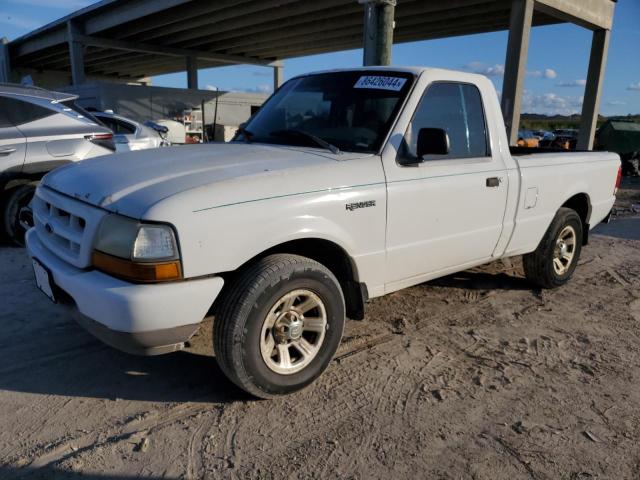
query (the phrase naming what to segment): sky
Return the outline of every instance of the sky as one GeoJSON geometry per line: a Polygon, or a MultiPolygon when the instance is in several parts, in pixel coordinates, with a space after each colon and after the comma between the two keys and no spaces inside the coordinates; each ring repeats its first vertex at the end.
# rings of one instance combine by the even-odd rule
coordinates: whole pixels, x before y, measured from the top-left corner
{"type": "MultiPolygon", "coordinates": [[[[591,31],[569,24],[534,27],[531,35],[522,111],[527,113],[568,114],[580,112],[589,58],[591,31]]],[[[497,89],[501,91],[508,32],[497,32],[393,45],[393,65],[429,66],[471,71],[484,74],[491,78],[497,89]]],[[[601,114],[608,115],[640,114],[640,0],[619,0],[616,7],[601,105],[601,114]]],[[[94,2],[90,0],[0,0],[0,37],[5,36],[11,40],[94,2]]],[[[272,88],[272,69],[253,66],[231,66],[199,70],[199,87],[205,88],[269,93],[272,88]]],[[[285,80],[298,74],[323,69],[358,66],[362,64],[362,49],[285,60],[285,80]]],[[[186,74],[182,72],[153,78],[153,85],[176,87],[186,87],[186,74]]]]}

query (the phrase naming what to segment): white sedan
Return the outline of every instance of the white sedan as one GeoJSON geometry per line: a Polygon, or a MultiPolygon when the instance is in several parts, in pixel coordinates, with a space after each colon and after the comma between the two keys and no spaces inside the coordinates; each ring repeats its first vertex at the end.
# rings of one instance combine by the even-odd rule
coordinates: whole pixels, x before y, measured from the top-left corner
{"type": "Polygon", "coordinates": [[[106,112],[91,112],[95,117],[113,131],[117,152],[141,150],[161,147],[166,145],[165,141],[156,130],[146,125],[108,111],[106,112]]]}

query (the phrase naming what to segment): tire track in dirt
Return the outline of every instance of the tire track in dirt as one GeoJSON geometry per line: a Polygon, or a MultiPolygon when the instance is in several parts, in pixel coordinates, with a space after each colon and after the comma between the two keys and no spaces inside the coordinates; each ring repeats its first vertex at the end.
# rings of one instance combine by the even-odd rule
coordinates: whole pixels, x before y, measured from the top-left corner
{"type": "MultiPolygon", "coordinates": [[[[36,453],[28,464],[29,470],[15,478],[22,478],[27,477],[31,474],[33,469],[38,469],[49,466],[98,447],[103,447],[116,442],[122,441],[142,432],[154,430],[194,416],[206,409],[201,404],[185,403],[174,407],[164,412],[157,410],[139,419],[134,419],[117,428],[109,428],[102,431],[97,431],[71,438],[63,437],[58,441],[53,443],[53,447],[42,446],[37,449],[41,452],[36,453]]],[[[9,461],[5,466],[12,467],[22,466],[9,461]]]]}
{"type": "MultiPolygon", "coordinates": [[[[397,358],[391,359],[393,366],[380,373],[374,382],[368,381],[358,386],[358,372],[363,363],[354,357],[355,354],[371,350],[381,346],[392,348],[394,343],[406,342],[407,335],[381,334],[356,345],[349,351],[343,351],[337,358],[341,368],[332,368],[328,376],[323,377],[328,384],[326,389],[333,390],[338,398],[337,403],[333,402],[331,412],[325,412],[317,419],[304,414],[290,416],[299,420],[295,425],[287,425],[284,431],[278,417],[264,423],[275,427],[265,429],[261,432],[272,445],[267,458],[259,452],[252,460],[257,464],[268,465],[273,457],[286,456],[289,445],[281,445],[277,437],[287,434],[296,439],[296,445],[309,445],[319,437],[329,437],[337,425],[357,423],[358,428],[349,429],[353,432],[360,431],[364,425],[367,435],[349,435],[350,439],[357,445],[356,450],[370,449],[373,442],[379,441],[380,418],[390,418],[399,406],[406,408],[409,396],[416,393],[411,388],[406,386],[406,372],[400,373],[400,363],[397,358]],[[373,405],[368,399],[374,399],[373,405]]],[[[260,451],[256,437],[252,437],[250,431],[241,431],[241,427],[236,424],[225,425],[221,423],[220,427],[244,439],[243,448],[249,451],[260,451]]],[[[451,313],[429,318],[429,323],[436,321],[450,321],[463,316],[478,307],[477,303],[451,313]]],[[[359,459],[354,455],[347,455],[346,464],[341,464],[341,472],[345,473],[354,470],[359,459]]],[[[252,404],[251,416],[261,418],[265,412],[262,404],[252,404]]],[[[317,469],[327,474],[329,463],[318,462],[317,469]]],[[[269,402],[268,409],[277,410],[282,406],[269,402]]],[[[311,410],[322,411],[321,405],[307,405],[311,410]]],[[[332,456],[342,457],[337,448],[332,451],[332,456]]],[[[492,295],[487,295],[481,302],[488,302],[492,295]]],[[[432,359],[441,358],[441,354],[435,354],[432,359]]],[[[288,400],[275,401],[287,405],[288,400]]],[[[305,399],[297,398],[304,404],[305,399]]],[[[404,347],[398,355],[403,355],[404,347]]],[[[315,461],[306,459],[313,465],[315,461]]],[[[247,470],[240,470],[247,474],[247,470]]]]}
{"type": "MultiPolygon", "coordinates": [[[[396,398],[394,405],[402,403],[405,413],[410,407],[410,398],[417,398],[420,393],[415,390],[403,391],[403,383],[400,375],[385,383],[383,378],[355,389],[351,388],[350,381],[358,377],[357,368],[350,368],[350,363],[360,357],[362,353],[372,351],[383,345],[404,342],[405,335],[384,333],[361,340],[339,352],[335,362],[341,365],[339,369],[332,367],[334,374],[331,384],[339,387],[340,402],[332,406],[335,412],[348,411],[355,421],[358,417],[358,407],[366,405],[363,401],[367,396],[383,394],[379,397],[370,418],[384,416],[391,411],[388,398],[396,398]]],[[[161,410],[156,410],[155,415],[162,413],[163,421],[154,423],[152,418],[145,418],[141,423],[132,422],[119,429],[107,429],[78,437],[62,441],[52,449],[46,449],[29,464],[33,468],[47,466],[101,445],[105,445],[123,439],[146,429],[169,425],[193,416],[212,407],[208,405],[190,403],[180,405],[169,410],[166,414],[161,410]]],[[[251,442],[251,433],[244,430],[255,428],[255,424],[244,425],[240,422],[226,424],[221,420],[220,425],[233,435],[228,436],[227,449],[239,471],[243,468],[238,460],[241,450],[252,450],[257,440],[251,442]],[[237,448],[237,438],[243,438],[243,448],[237,448]],[[244,441],[248,436],[250,441],[244,441]]],[[[416,325],[414,330],[407,332],[410,337],[436,323],[454,323],[489,302],[499,293],[491,290],[483,297],[468,306],[458,308],[454,311],[428,317],[416,325]]],[[[311,423],[308,434],[297,437],[297,444],[307,443],[313,438],[327,433],[332,429],[328,426],[342,421],[336,413],[317,419],[306,417],[311,423]]],[[[270,408],[260,404],[251,404],[251,415],[259,418],[266,414],[268,418],[270,408]]],[[[275,438],[276,427],[261,432],[268,438],[275,438]]],[[[192,456],[196,450],[192,448],[189,455],[191,468],[196,468],[197,460],[192,456]]],[[[79,353],[80,347],[71,351],[58,354],[63,357],[79,353]]],[[[524,291],[517,296],[531,297],[531,291],[524,291]]],[[[394,378],[397,366],[387,374],[394,378]]],[[[555,294],[548,294],[545,300],[553,300],[555,294]]],[[[372,440],[366,445],[362,443],[363,448],[370,448],[372,440]]],[[[231,411],[222,418],[234,417],[231,411]]],[[[353,469],[356,460],[346,465],[353,469]]],[[[279,426],[277,421],[267,423],[279,426]]],[[[361,362],[357,362],[357,366],[362,367],[361,362]]],[[[290,408],[292,404],[284,401],[290,408]]]]}
{"type": "Polygon", "coordinates": [[[195,429],[193,433],[191,434],[188,445],[187,454],[186,479],[189,480],[200,478],[199,471],[199,465],[198,467],[200,449],[202,445],[202,432],[205,427],[205,423],[200,423],[195,429]]]}

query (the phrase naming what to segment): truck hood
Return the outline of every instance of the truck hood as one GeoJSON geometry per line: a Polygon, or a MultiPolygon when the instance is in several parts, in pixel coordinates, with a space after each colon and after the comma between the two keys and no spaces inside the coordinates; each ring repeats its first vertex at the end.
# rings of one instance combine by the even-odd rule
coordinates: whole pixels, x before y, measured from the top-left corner
{"type": "Polygon", "coordinates": [[[136,218],[141,218],[149,208],[164,199],[183,192],[225,181],[276,173],[281,170],[306,168],[362,156],[346,153],[337,156],[314,149],[258,144],[212,144],[170,147],[109,155],[74,163],[55,170],[44,177],[43,185],[64,194],[102,208],[136,218]]]}

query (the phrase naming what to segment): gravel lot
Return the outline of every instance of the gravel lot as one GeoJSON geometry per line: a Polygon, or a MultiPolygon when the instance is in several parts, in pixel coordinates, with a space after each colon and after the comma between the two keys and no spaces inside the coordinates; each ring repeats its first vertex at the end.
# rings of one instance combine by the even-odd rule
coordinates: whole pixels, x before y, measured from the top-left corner
{"type": "Polygon", "coordinates": [[[640,185],[636,182],[625,190],[619,201],[621,216],[594,234],[571,283],[557,291],[535,291],[523,280],[518,261],[491,266],[420,285],[370,302],[365,322],[349,322],[345,339],[336,359],[317,383],[297,395],[273,401],[252,401],[223,377],[211,352],[211,324],[206,324],[187,350],[163,357],[141,358],[117,352],[93,339],[35,289],[30,265],[23,250],[0,245],[0,469],[0,478],[264,478],[396,478],[543,479],[640,478],[640,329],[640,217],[632,215],[631,204],[640,202],[640,185]]]}

